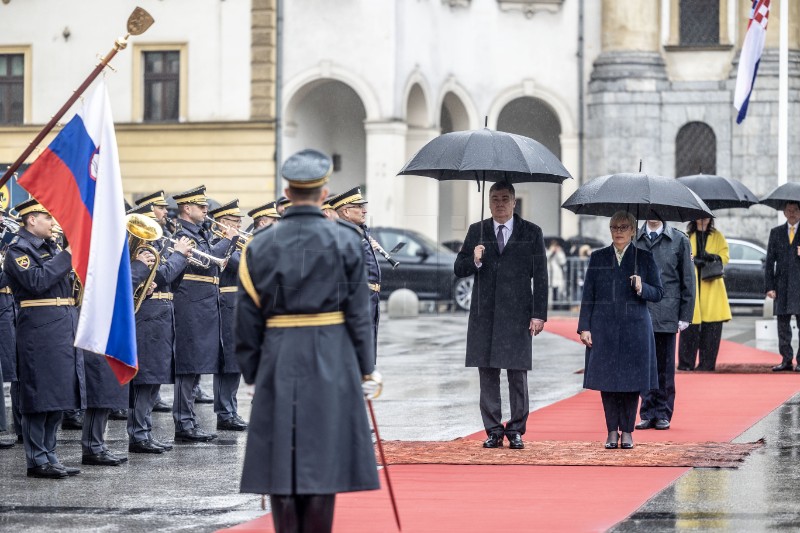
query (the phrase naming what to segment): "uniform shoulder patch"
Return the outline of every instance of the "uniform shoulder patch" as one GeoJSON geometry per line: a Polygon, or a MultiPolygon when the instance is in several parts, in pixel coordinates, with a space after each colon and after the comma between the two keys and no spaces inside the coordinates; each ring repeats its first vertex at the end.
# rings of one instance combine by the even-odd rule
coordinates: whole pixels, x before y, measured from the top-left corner
{"type": "Polygon", "coordinates": [[[30,258],[26,255],[22,255],[22,256],[15,258],[15,261],[21,269],[25,270],[29,268],[30,264],[30,258]]]}

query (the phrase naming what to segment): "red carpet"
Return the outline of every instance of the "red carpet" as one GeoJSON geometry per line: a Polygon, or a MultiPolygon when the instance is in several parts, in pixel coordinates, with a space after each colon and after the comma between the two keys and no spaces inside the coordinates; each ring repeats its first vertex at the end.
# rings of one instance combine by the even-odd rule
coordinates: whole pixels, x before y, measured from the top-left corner
{"type": "MultiPolygon", "coordinates": [[[[524,531],[604,531],[634,512],[637,508],[689,469],[681,467],[510,466],[395,465],[390,468],[403,524],[403,532],[478,532],[503,530],[524,531]]],[[[670,431],[638,431],[633,434],[636,442],[724,442],[732,440],[791,397],[800,389],[800,379],[789,373],[775,375],[753,374],[702,374],[682,373],[676,376],[676,414],[670,431]]],[[[526,441],[541,440],[587,441],[602,446],[606,433],[599,392],[587,391],[530,414],[526,441]]],[[[371,533],[396,531],[386,486],[380,491],[338,495],[334,527],[337,533],[371,533]]],[[[768,358],[775,362],[776,354],[723,342],[719,360],[726,362],[761,362],[768,358]]],[[[577,340],[575,319],[548,320],[546,331],[577,340]]],[[[229,531],[273,531],[271,516],[266,516],[235,527],[229,531]]],[[[485,439],[482,431],[467,437],[473,439],[485,439]]]]}

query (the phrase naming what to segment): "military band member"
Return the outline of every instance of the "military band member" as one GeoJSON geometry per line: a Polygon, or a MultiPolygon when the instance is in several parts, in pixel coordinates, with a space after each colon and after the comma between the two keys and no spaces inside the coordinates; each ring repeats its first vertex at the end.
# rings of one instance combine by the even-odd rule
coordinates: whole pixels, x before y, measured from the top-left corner
{"type": "Polygon", "coordinates": [[[278,222],[281,217],[277,210],[275,200],[264,205],[255,208],[249,211],[248,214],[253,220],[253,230],[254,232],[278,222]]]}
{"type": "Polygon", "coordinates": [[[9,277],[14,297],[20,309],[16,330],[20,408],[28,477],[57,478],[78,474],[80,469],[62,466],[56,454],[56,434],[63,410],[85,408],[84,364],[82,351],[73,347],[78,317],[70,275],[72,269],[70,247],[62,251],[51,241],[54,220],[48,211],[33,198],[16,206],[23,225],[7,250],[4,266],[9,277]]]}
{"type": "MultiPolygon", "coordinates": [[[[231,255],[225,268],[220,275],[220,317],[222,332],[222,359],[220,363],[219,372],[214,374],[214,410],[217,416],[217,430],[244,431],[249,426],[238,414],[238,403],[236,398],[239,387],[241,375],[235,351],[233,318],[236,300],[238,272],[241,252],[239,246],[231,255]]],[[[211,217],[218,223],[212,243],[216,244],[223,236],[221,232],[225,227],[240,229],[243,215],[236,199],[209,212],[211,217]]]]}
{"type": "Polygon", "coordinates": [[[356,187],[329,200],[330,205],[336,212],[339,218],[357,226],[363,231],[362,244],[362,249],[367,270],[367,280],[370,291],[370,304],[374,335],[375,351],[377,356],[377,339],[380,314],[380,291],[381,273],[374,247],[377,243],[371,236],[366,220],[367,211],[366,206],[367,202],[361,194],[360,188],[356,187]]]}
{"type": "MultiPolygon", "coordinates": [[[[10,285],[10,280],[3,270],[4,265],[0,264],[0,382],[9,382],[11,386],[11,401],[13,421],[13,425],[16,435],[21,439],[21,421],[16,400],[18,392],[18,383],[16,373],[16,349],[15,332],[17,311],[10,285]]],[[[14,234],[2,224],[7,213],[0,205],[0,233],[3,237],[0,247],[0,256],[1,258],[7,246],[14,239],[14,234]]],[[[8,427],[4,394],[0,393],[0,431],[6,431],[8,427]]],[[[14,441],[0,441],[0,449],[14,447],[14,441]]]]}
{"type": "Polygon", "coordinates": [[[174,294],[176,343],[175,358],[175,380],[173,410],[176,442],[204,442],[216,438],[216,434],[205,432],[198,425],[194,410],[194,386],[201,374],[217,374],[223,351],[220,321],[219,264],[231,247],[233,238],[238,234],[234,229],[223,230],[224,238],[212,247],[210,243],[211,233],[203,226],[208,210],[208,205],[204,185],[173,196],[179,208],[176,238],[186,237],[193,241],[193,251],[199,251],[221,260],[210,261],[207,267],[188,265],[178,289],[174,294]]]}
{"type": "Polygon", "coordinates": [[[334,220],[339,219],[339,217],[336,211],[331,204],[331,198],[334,198],[339,195],[331,194],[323,203],[321,207],[324,216],[330,220],[334,220]]]}
{"type": "Polygon", "coordinates": [[[242,493],[269,494],[276,532],[299,531],[330,532],[336,493],[380,488],[360,380],[374,369],[372,327],[368,311],[369,292],[359,234],[353,225],[327,221],[319,210],[327,192],[323,187],[332,168],[330,160],[318,151],[306,150],[290,157],[283,166],[283,177],[290,183],[286,193],[293,202],[280,223],[254,235],[240,263],[240,284],[237,299],[236,331],[237,353],[245,382],[256,386],[241,484],[242,493]]]}
{"type": "Polygon", "coordinates": [[[276,201],[276,209],[279,217],[282,217],[286,209],[292,205],[292,201],[285,196],[280,196],[276,201]]]}
{"type": "MultiPolygon", "coordinates": [[[[129,452],[159,454],[172,449],[172,445],[155,440],[152,435],[152,412],[157,400],[161,384],[174,383],[173,366],[175,337],[174,328],[173,292],[180,283],[180,277],[186,267],[191,240],[184,238],[166,247],[161,241],[148,243],[159,252],[160,259],[152,286],[147,288],[147,294],[136,314],[136,330],[139,371],[131,382],[127,428],[129,443],[129,452]],[[167,248],[172,248],[175,252],[169,253],[167,248]]],[[[131,265],[133,288],[137,287],[148,278],[156,258],[149,252],[143,251],[131,265]]],[[[152,217],[162,225],[166,223],[166,203],[162,191],[154,202],[142,205],[130,212],[152,217]],[[156,215],[156,208],[164,209],[160,220],[156,215]]]]}

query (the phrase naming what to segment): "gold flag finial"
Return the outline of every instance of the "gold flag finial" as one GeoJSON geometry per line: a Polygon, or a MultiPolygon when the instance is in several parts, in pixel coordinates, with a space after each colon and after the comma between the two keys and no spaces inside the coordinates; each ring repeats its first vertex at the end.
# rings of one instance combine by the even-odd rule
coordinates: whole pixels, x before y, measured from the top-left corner
{"type": "Polygon", "coordinates": [[[127,23],[127,30],[130,35],[139,35],[145,32],[154,23],[154,19],[147,11],[140,7],[136,7],[129,17],[127,23]]]}

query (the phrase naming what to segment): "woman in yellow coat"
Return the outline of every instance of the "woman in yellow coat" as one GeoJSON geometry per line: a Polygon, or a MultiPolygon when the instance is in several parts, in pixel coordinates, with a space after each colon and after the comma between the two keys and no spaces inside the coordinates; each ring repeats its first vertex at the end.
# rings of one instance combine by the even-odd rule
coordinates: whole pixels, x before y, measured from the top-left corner
{"type": "Polygon", "coordinates": [[[714,228],[714,219],[706,218],[689,223],[688,230],[695,266],[695,285],[696,289],[694,314],[691,325],[680,334],[678,370],[693,370],[714,371],[721,339],[722,324],[732,318],[723,276],[698,283],[701,278],[703,269],[713,261],[721,259],[723,266],[729,262],[729,250],[727,242],[723,234],[714,228]],[[699,364],[695,366],[699,348],[699,364]]]}

